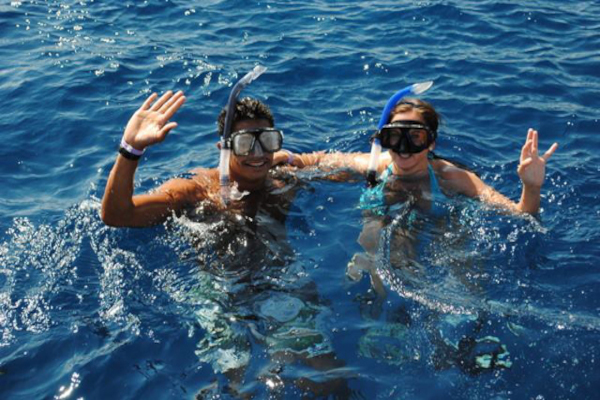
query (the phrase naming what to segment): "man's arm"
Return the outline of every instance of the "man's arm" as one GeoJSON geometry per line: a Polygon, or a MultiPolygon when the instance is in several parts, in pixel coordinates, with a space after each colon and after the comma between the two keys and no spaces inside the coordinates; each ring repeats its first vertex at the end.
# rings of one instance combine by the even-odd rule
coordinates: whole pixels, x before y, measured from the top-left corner
{"type": "MultiPolygon", "coordinates": [[[[202,196],[202,190],[196,182],[179,179],[169,181],[154,193],[138,196],[133,196],[133,187],[134,177],[139,161],[127,158],[120,154],[117,159],[110,173],[102,203],[102,219],[107,225],[118,226],[140,227],[152,225],[163,221],[170,213],[179,211],[194,198],[202,196]]],[[[142,151],[149,146],[163,141],[167,135],[178,124],[168,121],[186,100],[181,91],[174,95],[169,91],[154,103],[158,95],[152,94],[134,114],[128,123],[123,136],[123,141],[134,149],[142,151]]]]}
{"type": "Polygon", "coordinates": [[[119,155],[109,177],[102,203],[102,219],[107,225],[119,227],[142,227],[151,226],[162,222],[174,212],[178,214],[184,207],[194,204],[206,198],[206,189],[197,182],[189,179],[174,179],[167,182],[155,191],[147,194],[133,196],[133,178],[138,161],[129,160],[119,155]]]}

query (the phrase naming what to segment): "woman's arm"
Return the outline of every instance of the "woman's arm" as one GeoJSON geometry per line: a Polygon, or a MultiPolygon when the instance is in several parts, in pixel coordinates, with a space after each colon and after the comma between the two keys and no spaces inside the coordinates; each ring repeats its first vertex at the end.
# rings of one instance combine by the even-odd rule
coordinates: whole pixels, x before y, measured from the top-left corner
{"type": "Polygon", "coordinates": [[[541,188],[545,179],[545,165],[549,159],[558,147],[558,143],[554,143],[542,156],[539,156],[538,149],[538,132],[533,129],[529,129],[527,139],[521,151],[520,162],[517,172],[523,184],[521,199],[518,205],[520,211],[530,213],[538,213],[540,205],[540,198],[541,188]]]}
{"type": "MultiPolygon", "coordinates": [[[[333,180],[344,181],[350,179],[350,175],[346,174],[348,170],[357,174],[366,174],[370,157],[370,153],[345,153],[337,152],[327,153],[322,151],[320,152],[297,154],[284,150],[275,154],[275,163],[288,164],[301,169],[313,167],[326,172],[337,172],[328,178],[333,180]]],[[[378,172],[382,172],[391,162],[391,157],[387,151],[380,155],[378,168],[378,172]]]]}
{"type": "Polygon", "coordinates": [[[514,212],[520,212],[534,214],[539,211],[541,190],[545,177],[545,164],[559,146],[555,143],[540,157],[538,153],[538,132],[529,128],[526,142],[521,151],[520,163],[517,171],[523,184],[520,201],[516,203],[487,185],[474,173],[452,166],[444,167],[443,177],[451,190],[472,197],[476,197],[489,204],[506,208],[514,212]]]}

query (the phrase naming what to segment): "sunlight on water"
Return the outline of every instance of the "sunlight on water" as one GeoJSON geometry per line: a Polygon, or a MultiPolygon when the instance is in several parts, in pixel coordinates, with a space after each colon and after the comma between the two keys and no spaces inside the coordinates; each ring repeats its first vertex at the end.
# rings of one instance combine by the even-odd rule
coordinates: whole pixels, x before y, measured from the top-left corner
{"type": "Polygon", "coordinates": [[[342,380],[349,386],[340,398],[452,398],[553,399],[590,398],[598,391],[598,228],[598,132],[597,2],[375,2],[227,2],[216,0],[185,4],[169,1],[27,0],[0,4],[0,28],[5,44],[0,78],[5,110],[2,161],[2,238],[0,242],[0,391],[6,398],[192,398],[226,398],[237,390],[263,398],[300,398],[310,393],[294,385],[306,377],[318,383],[342,380]],[[293,200],[273,205],[281,218],[220,215],[205,205],[150,229],[116,229],[105,226],[99,218],[100,199],[124,124],[146,93],[183,89],[188,100],[177,116],[178,127],[165,143],[150,149],[140,164],[135,183],[137,193],[145,192],[191,168],[216,165],[214,121],[234,81],[258,63],[270,69],[247,94],[268,102],[285,134],[285,147],[297,153],[325,150],[366,151],[382,106],[392,92],[413,82],[436,80],[436,86],[424,94],[444,116],[436,151],[475,168],[482,179],[512,199],[519,199],[521,187],[515,170],[527,126],[540,129],[540,150],[556,140],[561,146],[549,164],[538,219],[510,215],[462,200],[450,201],[441,219],[400,207],[391,212],[376,254],[365,255],[356,240],[364,220],[356,207],[364,178],[348,174],[351,184],[322,183],[330,172],[305,170],[283,180],[288,184],[277,193],[293,200]],[[312,356],[323,362],[321,370],[303,363],[312,356]]]}
{"type": "MultiPolygon", "coordinates": [[[[53,225],[36,225],[26,218],[15,218],[0,249],[2,293],[0,300],[2,346],[9,346],[22,333],[40,334],[67,322],[74,333],[82,326],[90,326],[102,336],[118,332],[155,339],[156,328],[151,321],[158,315],[164,318],[173,315],[189,330],[188,337],[199,337],[195,352],[199,361],[211,365],[213,371],[221,373],[246,368],[258,357],[267,359],[283,349],[294,354],[317,356],[331,353],[331,309],[316,299],[304,264],[284,240],[276,242],[263,236],[260,227],[244,216],[212,214],[201,206],[189,215],[172,219],[157,231],[135,239],[130,232],[108,228],[98,218],[99,202],[94,198],[68,210],[64,219],[53,225]],[[62,313],[65,292],[82,304],[96,303],[87,320],[71,320],[62,313]],[[247,343],[248,336],[266,346],[259,354],[247,343]],[[154,262],[157,253],[163,255],[159,264],[154,262]]],[[[512,366],[511,348],[504,344],[508,334],[540,342],[545,335],[525,327],[534,323],[558,331],[600,331],[600,318],[582,313],[549,308],[542,301],[519,294],[523,287],[535,285],[520,268],[523,249],[530,249],[547,231],[535,219],[503,215],[468,201],[449,203],[443,222],[425,214],[415,217],[409,208],[400,208],[382,235],[375,269],[385,284],[391,304],[399,303],[394,295],[409,301],[382,321],[377,320],[376,302],[369,300],[371,310],[356,328],[364,332],[358,341],[357,355],[400,367],[424,361],[437,370],[457,365],[475,375],[486,369],[512,366]],[[484,327],[488,325],[504,332],[503,339],[490,335],[484,327]],[[473,334],[473,348],[460,343],[473,334]]],[[[78,379],[60,389],[57,396],[67,398],[78,386],[78,379]]],[[[286,376],[301,376],[307,372],[286,366],[286,376]]],[[[357,371],[340,368],[339,376],[353,376],[357,371]]],[[[307,171],[305,180],[319,176],[307,171]]],[[[271,376],[274,386],[281,376],[271,376]]]]}

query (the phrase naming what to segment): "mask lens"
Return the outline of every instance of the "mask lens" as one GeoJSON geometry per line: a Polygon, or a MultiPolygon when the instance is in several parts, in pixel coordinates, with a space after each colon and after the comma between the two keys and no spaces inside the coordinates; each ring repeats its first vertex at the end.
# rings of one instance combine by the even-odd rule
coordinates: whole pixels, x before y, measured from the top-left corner
{"type": "Polygon", "coordinates": [[[283,137],[281,132],[277,130],[267,130],[261,132],[258,137],[260,143],[264,151],[272,153],[277,151],[281,149],[282,145],[283,137]]]}
{"type": "Polygon", "coordinates": [[[416,146],[422,147],[427,145],[426,144],[428,139],[427,131],[424,129],[410,129],[408,132],[408,136],[412,143],[416,146]]]}
{"type": "Polygon", "coordinates": [[[382,128],[380,132],[380,139],[383,147],[401,153],[418,153],[424,150],[431,144],[431,140],[429,132],[425,126],[421,122],[415,121],[399,121],[387,125],[382,128]]]}
{"type": "Polygon", "coordinates": [[[395,128],[386,128],[384,127],[381,131],[381,143],[384,148],[393,148],[399,145],[402,138],[402,133],[401,129],[395,128]]]}
{"type": "Polygon", "coordinates": [[[243,156],[248,155],[251,151],[253,147],[255,139],[254,135],[250,133],[243,133],[233,136],[233,150],[235,155],[239,156],[243,156]]]}

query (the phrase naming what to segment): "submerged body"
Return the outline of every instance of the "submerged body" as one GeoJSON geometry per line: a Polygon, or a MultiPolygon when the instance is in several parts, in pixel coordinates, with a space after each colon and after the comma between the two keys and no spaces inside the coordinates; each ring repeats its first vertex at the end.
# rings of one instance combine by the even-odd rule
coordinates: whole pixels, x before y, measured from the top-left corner
{"type": "MultiPolygon", "coordinates": [[[[176,124],[168,121],[186,100],[182,92],[168,92],[158,99],[154,93],[131,118],[123,135],[122,148],[108,179],[102,204],[102,219],[106,224],[114,226],[141,227],[155,225],[174,215],[183,216],[190,226],[210,222],[212,233],[205,230],[187,235],[199,252],[200,276],[204,275],[201,306],[197,313],[198,323],[206,333],[196,352],[200,360],[211,364],[214,371],[224,374],[229,382],[229,391],[234,395],[250,395],[253,386],[245,387],[247,368],[251,357],[268,358],[273,364],[254,379],[266,381],[271,374],[289,379],[300,389],[322,394],[347,393],[345,379],[336,377],[317,382],[304,378],[300,373],[281,373],[285,365],[299,361],[319,371],[331,371],[344,364],[335,357],[325,326],[328,309],[320,300],[313,281],[296,281],[294,253],[286,242],[285,218],[296,191],[292,176],[282,169],[273,169],[274,165],[287,163],[290,154],[280,150],[283,134],[274,128],[273,118],[266,106],[256,100],[245,99],[237,103],[231,123],[232,152],[228,167],[231,197],[223,199],[221,172],[218,168],[199,168],[192,171],[189,179],[180,178],[169,180],[151,193],[139,195],[133,194],[133,178],[140,158],[134,152],[142,153],[147,146],[161,142],[176,124]],[[276,306],[273,299],[280,299],[276,306]]],[[[226,121],[223,111],[219,119],[221,134],[226,121]]],[[[206,388],[219,394],[222,388],[206,388]]],[[[269,390],[279,391],[282,386],[276,385],[269,390]]]]}

